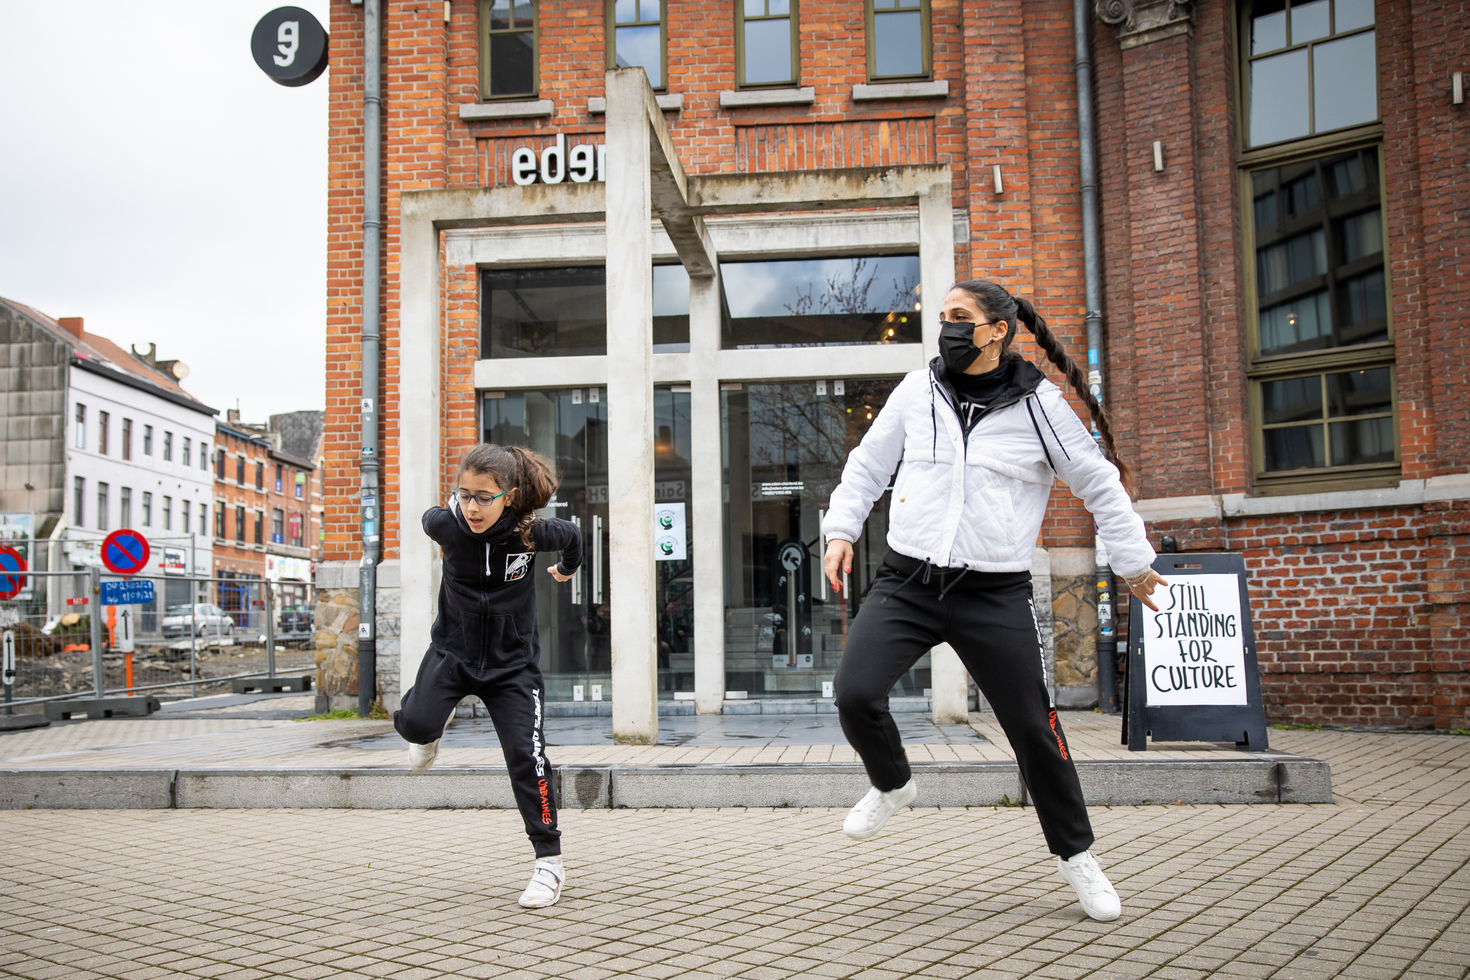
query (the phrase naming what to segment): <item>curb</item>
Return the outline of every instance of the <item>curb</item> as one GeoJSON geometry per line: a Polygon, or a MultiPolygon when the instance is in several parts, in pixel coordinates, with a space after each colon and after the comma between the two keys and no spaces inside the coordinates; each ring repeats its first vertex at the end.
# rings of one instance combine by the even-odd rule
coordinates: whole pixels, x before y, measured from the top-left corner
{"type": "MultiPolygon", "coordinates": [[[[0,769],[0,809],[324,808],[395,809],[515,807],[509,780],[504,767],[439,768],[420,775],[398,768],[315,769],[0,769]]],[[[868,790],[868,778],[859,764],[696,765],[553,767],[553,776],[562,808],[848,807],[868,790]]],[[[1088,805],[1333,803],[1329,763],[1285,754],[1211,761],[1155,760],[1081,762],[1076,765],[1088,805]]],[[[1026,789],[1013,763],[914,764],[919,807],[1025,805],[1026,789]]]]}

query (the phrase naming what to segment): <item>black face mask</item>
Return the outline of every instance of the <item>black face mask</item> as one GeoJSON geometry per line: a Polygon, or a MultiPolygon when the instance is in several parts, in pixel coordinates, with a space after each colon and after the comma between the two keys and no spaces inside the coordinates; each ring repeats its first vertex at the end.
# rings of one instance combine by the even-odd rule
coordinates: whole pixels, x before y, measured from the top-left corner
{"type": "MultiPolygon", "coordinates": [[[[974,330],[981,324],[966,322],[956,323],[940,320],[939,350],[944,363],[949,370],[955,373],[963,373],[980,355],[983,348],[975,345],[973,341],[974,330]]],[[[997,341],[993,340],[983,347],[988,347],[997,341]]]]}

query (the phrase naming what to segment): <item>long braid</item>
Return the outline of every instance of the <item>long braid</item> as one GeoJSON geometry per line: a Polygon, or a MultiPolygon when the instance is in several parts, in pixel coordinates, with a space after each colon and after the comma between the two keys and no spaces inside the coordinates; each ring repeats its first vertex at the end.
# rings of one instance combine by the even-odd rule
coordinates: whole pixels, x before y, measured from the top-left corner
{"type": "Polygon", "coordinates": [[[1121,481],[1131,497],[1136,495],[1131,468],[1118,457],[1110,424],[1105,410],[1092,392],[1081,369],[1065,351],[1031,302],[1016,296],[1017,317],[1033,335],[1050,362],[1062,371],[1073,388],[1085,403],[1102,439],[1104,454],[1119,470],[1121,481]]]}

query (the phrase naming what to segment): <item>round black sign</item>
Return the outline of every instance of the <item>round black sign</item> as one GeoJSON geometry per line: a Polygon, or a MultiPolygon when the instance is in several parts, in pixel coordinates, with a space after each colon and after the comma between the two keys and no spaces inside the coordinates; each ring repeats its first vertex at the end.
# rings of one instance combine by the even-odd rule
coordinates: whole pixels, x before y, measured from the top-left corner
{"type": "Polygon", "coordinates": [[[306,85],[320,76],[328,65],[328,35],[320,23],[309,11],[292,5],[271,10],[257,24],[252,34],[251,47],[255,62],[271,79],[285,86],[294,87],[306,85]]]}

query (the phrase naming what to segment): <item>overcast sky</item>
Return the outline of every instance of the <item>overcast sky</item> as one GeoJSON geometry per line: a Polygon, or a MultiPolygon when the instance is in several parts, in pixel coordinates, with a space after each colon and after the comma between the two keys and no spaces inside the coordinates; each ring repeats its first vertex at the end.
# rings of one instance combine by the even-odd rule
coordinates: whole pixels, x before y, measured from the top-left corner
{"type": "MultiPolygon", "coordinates": [[[[280,2],[241,2],[0,0],[0,294],[55,316],[83,316],[87,330],[143,351],[153,341],[161,358],[181,358],[192,370],[183,386],[221,413],[238,402],[245,421],[261,421],[271,413],[323,407],[328,72],[305,88],[285,88],[268,79],[252,62],[249,40],[256,21],[280,2]]],[[[327,25],[326,0],[293,0],[327,25]]]]}

